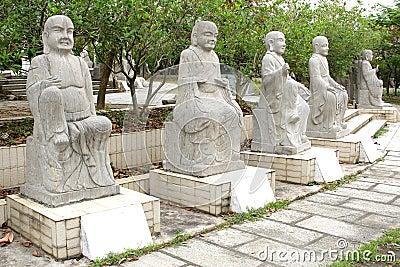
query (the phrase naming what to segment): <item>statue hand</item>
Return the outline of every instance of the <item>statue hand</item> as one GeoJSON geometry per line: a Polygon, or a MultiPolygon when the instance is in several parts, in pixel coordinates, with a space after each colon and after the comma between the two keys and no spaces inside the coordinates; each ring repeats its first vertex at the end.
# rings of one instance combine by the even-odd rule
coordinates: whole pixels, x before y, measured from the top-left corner
{"type": "Polygon", "coordinates": [[[285,63],[282,67],[282,72],[283,76],[287,76],[288,75],[288,71],[290,68],[288,64],[289,63],[285,63]]]}
{"type": "Polygon", "coordinates": [[[336,88],[331,86],[330,86],[326,89],[329,91],[333,93],[336,93],[336,88]]]}
{"type": "Polygon", "coordinates": [[[60,88],[61,88],[61,80],[55,76],[50,76],[49,78],[43,81],[42,82],[44,86],[44,88],[51,87],[49,86],[54,86],[60,88]]]}

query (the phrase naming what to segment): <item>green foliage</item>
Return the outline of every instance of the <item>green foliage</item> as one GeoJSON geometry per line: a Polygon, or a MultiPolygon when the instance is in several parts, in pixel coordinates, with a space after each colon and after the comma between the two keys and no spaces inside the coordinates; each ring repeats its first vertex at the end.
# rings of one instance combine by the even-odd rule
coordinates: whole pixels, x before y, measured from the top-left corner
{"type": "MultiPolygon", "coordinates": [[[[376,263],[374,259],[381,258],[382,255],[389,255],[388,252],[391,251],[397,254],[400,250],[400,228],[399,228],[388,231],[386,231],[384,236],[376,240],[371,241],[363,245],[357,250],[359,252],[356,254],[360,255],[359,259],[356,259],[349,257],[338,262],[336,262],[330,265],[331,267],[354,266],[360,266],[361,263],[363,267],[366,264],[370,265],[371,264],[376,263]],[[369,260],[361,256],[366,254],[369,260]]],[[[399,259],[394,262],[386,262],[392,266],[396,266],[393,264],[400,263],[399,259]]]]}
{"type": "Polygon", "coordinates": [[[5,122],[0,124],[0,146],[7,146],[20,144],[25,142],[26,137],[30,135],[33,131],[33,119],[31,118],[26,118],[26,119],[13,122],[5,122]]]}
{"type": "Polygon", "coordinates": [[[331,191],[336,189],[339,187],[349,183],[358,179],[356,175],[345,175],[342,179],[337,181],[326,183],[323,186],[323,190],[331,190],[331,191]]]}
{"type": "Polygon", "coordinates": [[[374,134],[374,138],[377,138],[382,135],[388,132],[389,130],[390,129],[386,126],[384,127],[379,130],[379,131],[374,134]]]}

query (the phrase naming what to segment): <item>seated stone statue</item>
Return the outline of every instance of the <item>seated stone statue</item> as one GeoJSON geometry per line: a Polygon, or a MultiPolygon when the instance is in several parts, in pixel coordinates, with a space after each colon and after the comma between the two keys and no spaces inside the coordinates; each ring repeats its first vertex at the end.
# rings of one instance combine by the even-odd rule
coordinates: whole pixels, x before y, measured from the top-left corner
{"type": "Polygon", "coordinates": [[[288,74],[289,67],[282,56],[286,48],[285,37],[283,33],[276,31],[272,31],[266,35],[267,52],[262,61],[262,68],[261,72],[262,80],[262,84],[259,103],[257,109],[253,110],[253,138],[251,148],[254,151],[282,154],[295,154],[311,147],[311,145],[305,134],[309,109],[308,105],[303,98],[307,99],[310,95],[308,88],[291,78],[288,74]]]}
{"type": "Polygon", "coordinates": [[[164,169],[186,174],[202,177],[233,170],[244,168],[244,163],[240,159],[240,141],[243,128],[243,121],[241,109],[236,102],[232,101],[227,80],[221,78],[219,58],[214,51],[218,30],[214,23],[206,21],[200,21],[195,24],[192,33],[192,45],[181,53],[178,77],[178,90],[176,106],[173,113],[173,122],[166,123],[165,150],[165,156],[164,169]]]}
{"type": "Polygon", "coordinates": [[[67,16],[57,15],[51,17],[46,21],[43,34],[44,54],[33,58],[27,80],[27,95],[31,111],[34,117],[34,127],[33,136],[28,139],[27,146],[27,183],[21,190],[22,194],[51,206],[56,206],[84,199],[90,199],[119,193],[119,187],[115,184],[107,150],[107,143],[111,130],[111,121],[104,116],[96,116],[93,98],[91,78],[87,64],[82,58],[72,55],[74,26],[67,16]]]}
{"type": "Polygon", "coordinates": [[[317,36],[312,40],[313,54],[309,61],[310,88],[311,96],[309,101],[310,109],[311,110],[307,128],[307,136],[311,137],[332,138],[336,139],[346,135],[349,133],[347,126],[343,121],[345,112],[347,108],[348,99],[348,95],[344,87],[339,84],[330,76],[328,62],[326,58],[329,50],[329,46],[327,38],[323,36],[317,36]]]}
{"type": "Polygon", "coordinates": [[[358,61],[357,68],[357,81],[358,97],[357,102],[359,108],[382,108],[383,104],[382,98],[383,84],[382,80],[378,79],[377,74],[378,70],[378,66],[374,69],[372,68],[371,63],[373,56],[373,52],[370,50],[365,50],[361,53],[362,55],[362,59],[358,61]]]}

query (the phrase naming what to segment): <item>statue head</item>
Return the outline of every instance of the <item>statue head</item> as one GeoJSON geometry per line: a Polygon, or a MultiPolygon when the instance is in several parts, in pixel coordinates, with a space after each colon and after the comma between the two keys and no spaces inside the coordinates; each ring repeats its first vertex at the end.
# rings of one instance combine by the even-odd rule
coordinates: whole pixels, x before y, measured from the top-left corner
{"type": "Polygon", "coordinates": [[[373,53],[372,50],[363,50],[361,53],[362,59],[365,60],[372,61],[373,57],[373,53]]]}
{"type": "Polygon", "coordinates": [[[192,32],[191,37],[191,41],[193,46],[198,47],[205,51],[212,51],[214,48],[216,44],[218,32],[217,26],[212,22],[208,21],[197,21],[194,26],[192,32]]]}
{"type": "Polygon", "coordinates": [[[326,56],[328,55],[329,47],[328,39],[324,36],[316,36],[312,41],[313,52],[317,54],[322,54],[320,55],[326,56]]]}
{"type": "Polygon", "coordinates": [[[61,53],[63,54],[67,53],[71,53],[74,43],[73,35],[74,27],[72,22],[70,18],[66,16],[62,15],[54,15],[56,16],[49,17],[45,23],[44,28],[42,35],[43,42],[44,46],[44,53],[47,54],[51,52],[61,53]]]}
{"type": "Polygon", "coordinates": [[[285,51],[286,45],[285,40],[285,36],[282,32],[276,31],[272,31],[268,33],[265,38],[266,46],[268,51],[278,53],[276,54],[282,55],[285,51]]]}

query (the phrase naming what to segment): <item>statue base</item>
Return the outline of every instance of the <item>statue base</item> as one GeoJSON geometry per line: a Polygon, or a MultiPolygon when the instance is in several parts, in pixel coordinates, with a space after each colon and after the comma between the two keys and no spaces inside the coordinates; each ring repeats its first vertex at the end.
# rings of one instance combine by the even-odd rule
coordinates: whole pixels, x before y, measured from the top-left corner
{"type": "MultiPolygon", "coordinates": [[[[29,199],[16,195],[9,195],[7,199],[7,208],[9,212],[8,226],[30,241],[41,249],[58,259],[63,260],[81,256],[83,252],[85,242],[82,235],[82,218],[89,215],[102,215],[106,212],[116,212],[137,206],[143,210],[146,221],[144,222],[147,226],[151,233],[156,234],[160,232],[160,202],[157,198],[136,192],[128,189],[122,188],[120,194],[99,199],[85,201],[54,208],[50,208],[29,199]]],[[[120,244],[122,234],[131,237],[130,244],[134,245],[137,239],[128,234],[134,231],[135,220],[131,218],[138,214],[131,214],[128,222],[126,214],[118,220],[123,223],[117,225],[118,233],[108,234],[107,237],[113,239],[105,241],[104,233],[105,228],[101,227],[102,234],[97,235],[101,240],[101,246],[120,244]]],[[[97,220],[97,226],[102,226],[101,221],[106,221],[107,217],[111,217],[106,215],[103,219],[97,220]]],[[[109,247],[108,252],[113,249],[109,247]]],[[[97,248],[95,243],[93,247],[97,248]]],[[[110,227],[109,223],[106,227],[110,227]]],[[[138,247],[130,247],[135,249],[138,247]]]]}
{"type": "Polygon", "coordinates": [[[243,212],[250,208],[259,208],[270,202],[275,202],[274,192],[275,186],[275,171],[268,169],[247,166],[245,169],[227,172],[202,178],[192,176],[158,169],[150,171],[150,194],[162,199],[176,204],[182,207],[191,207],[216,216],[222,214],[232,211],[237,212],[243,212]]]}
{"type": "Polygon", "coordinates": [[[175,165],[164,159],[163,164],[163,169],[173,172],[185,174],[190,175],[197,177],[204,177],[233,171],[240,170],[245,168],[244,162],[240,160],[226,163],[215,164],[211,165],[213,166],[205,165],[184,166],[180,167],[175,165]]]}
{"type": "Polygon", "coordinates": [[[257,141],[253,140],[251,144],[251,150],[256,152],[269,153],[275,154],[290,155],[294,155],[302,152],[311,148],[311,142],[309,141],[306,142],[297,147],[293,146],[275,146],[257,141]]]}
{"type": "Polygon", "coordinates": [[[276,173],[275,178],[277,181],[281,181],[305,185],[315,181],[321,183],[329,182],[341,179],[343,175],[338,159],[339,154],[337,149],[322,148],[312,147],[312,148],[295,155],[287,155],[266,153],[262,153],[251,151],[245,151],[241,152],[241,157],[247,165],[256,167],[269,168],[275,170],[276,173]],[[323,168],[325,157],[329,157],[329,166],[323,168]]]}
{"type": "Polygon", "coordinates": [[[342,129],[341,131],[335,132],[331,132],[315,131],[309,130],[306,132],[306,136],[309,137],[315,138],[334,139],[338,139],[348,135],[349,133],[350,135],[350,130],[348,129],[342,129]]]}
{"type": "Polygon", "coordinates": [[[61,193],[52,193],[40,188],[27,184],[20,187],[21,195],[28,197],[33,200],[43,204],[49,207],[57,207],[72,203],[81,201],[86,200],[90,200],[105,197],[115,195],[120,193],[120,186],[116,184],[110,186],[100,187],[90,189],[86,189],[79,191],[72,191],[61,193]]]}

